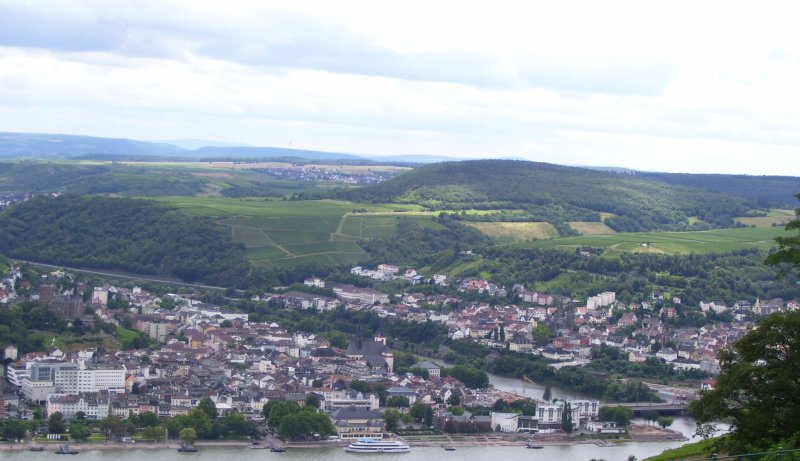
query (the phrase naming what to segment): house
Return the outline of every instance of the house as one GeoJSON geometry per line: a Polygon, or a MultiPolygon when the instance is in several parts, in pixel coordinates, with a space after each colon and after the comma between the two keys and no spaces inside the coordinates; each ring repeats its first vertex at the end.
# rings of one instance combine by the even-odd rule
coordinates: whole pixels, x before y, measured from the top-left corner
{"type": "Polygon", "coordinates": [[[430,378],[435,379],[440,377],[440,371],[441,371],[440,367],[428,361],[421,361],[412,365],[411,369],[416,368],[423,369],[427,371],[430,378]]]}
{"type": "Polygon", "coordinates": [[[390,388],[386,390],[387,399],[394,396],[407,398],[410,405],[412,405],[416,402],[417,398],[417,394],[414,390],[407,387],[401,386],[396,386],[390,388]]]}
{"type": "Polygon", "coordinates": [[[626,431],[625,427],[619,426],[616,422],[608,421],[588,421],[585,426],[587,431],[595,433],[610,434],[624,434],[626,431]]]}
{"type": "Polygon", "coordinates": [[[304,285],[314,287],[321,288],[325,288],[325,281],[317,277],[312,277],[305,280],[304,281],[304,285]]]}

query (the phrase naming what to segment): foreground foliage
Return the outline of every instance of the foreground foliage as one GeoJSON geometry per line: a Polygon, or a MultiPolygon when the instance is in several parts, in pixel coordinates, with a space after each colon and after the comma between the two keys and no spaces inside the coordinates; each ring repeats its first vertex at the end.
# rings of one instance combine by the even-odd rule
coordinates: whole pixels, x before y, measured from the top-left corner
{"type": "Polygon", "coordinates": [[[721,370],[715,390],[706,393],[691,405],[699,424],[726,418],[733,419],[733,432],[726,445],[730,452],[739,453],[768,448],[779,442],[785,448],[799,446],[800,426],[800,312],[791,312],[771,315],[758,324],[757,328],[735,343],[732,350],[722,351],[720,358],[721,370]]]}

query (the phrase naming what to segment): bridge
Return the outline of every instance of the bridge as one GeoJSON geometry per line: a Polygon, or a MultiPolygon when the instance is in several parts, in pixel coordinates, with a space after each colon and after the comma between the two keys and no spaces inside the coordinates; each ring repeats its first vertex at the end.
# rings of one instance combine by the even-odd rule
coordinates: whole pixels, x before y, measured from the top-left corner
{"type": "Polygon", "coordinates": [[[688,409],[689,406],[687,402],[673,403],[661,402],[663,403],[625,403],[609,404],[609,406],[619,406],[631,408],[634,413],[640,413],[646,411],[655,411],[659,413],[681,413],[688,409]]]}

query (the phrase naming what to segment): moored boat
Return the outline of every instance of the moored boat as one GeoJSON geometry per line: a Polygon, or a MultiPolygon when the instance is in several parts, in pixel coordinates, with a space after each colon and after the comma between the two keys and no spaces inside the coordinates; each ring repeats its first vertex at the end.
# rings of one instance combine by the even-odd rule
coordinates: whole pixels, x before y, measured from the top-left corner
{"type": "Polygon", "coordinates": [[[69,443],[63,443],[59,445],[58,449],[54,452],[57,454],[63,454],[74,455],[79,453],[80,452],[74,449],[73,449],[69,443]]]}
{"type": "Polygon", "coordinates": [[[357,453],[406,453],[410,451],[410,447],[406,444],[400,441],[392,440],[385,441],[381,439],[361,438],[344,448],[346,452],[357,453]]]}

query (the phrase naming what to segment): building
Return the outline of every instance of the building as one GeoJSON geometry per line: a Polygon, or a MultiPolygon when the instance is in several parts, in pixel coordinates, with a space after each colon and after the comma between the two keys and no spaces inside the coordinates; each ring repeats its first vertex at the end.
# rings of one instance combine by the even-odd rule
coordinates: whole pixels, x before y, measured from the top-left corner
{"type": "Polygon", "coordinates": [[[365,362],[369,368],[376,369],[384,368],[391,373],[393,369],[394,355],[383,340],[365,340],[360,338],[349,343],[346,353],[347,359],[365,362]]]}
{"type": "Polygon", "coordinates": [[[380,412],[352,407],[347,407],[335,411],[331,416],[338,433],[341,438],[359,438],[363,437],[374,438],[382,438],[384,427],[384,416],[380,412]]]}
{"type": "Polygon", "coordinates": [[[428,361],[421,361],[414,364],[411,368],[423,369],[427,371],[429,375],[429,377],[435,379],[440,377],[441,368],[433,363],[428,361]]]}
{"type": "Polygon", "coordinates": [[[86,418],[91,419],[99,420],[107,418],[111,411],[110,397],[108,392],[98,392],[94,393],[81,393],[76,395],[54,394],[48,396],[46,408],[47,415],[51,415],[58,411],[67,419],[74,419],[78,412],[82,412],[86,418]]]}
{"type": "Polygon", "coordinates": [[[517,432],[519,414],[515,413],[511,413],[491,412],[490,416],[491,418],[491,426],[492,428],[501,432],[517,432]]]}

